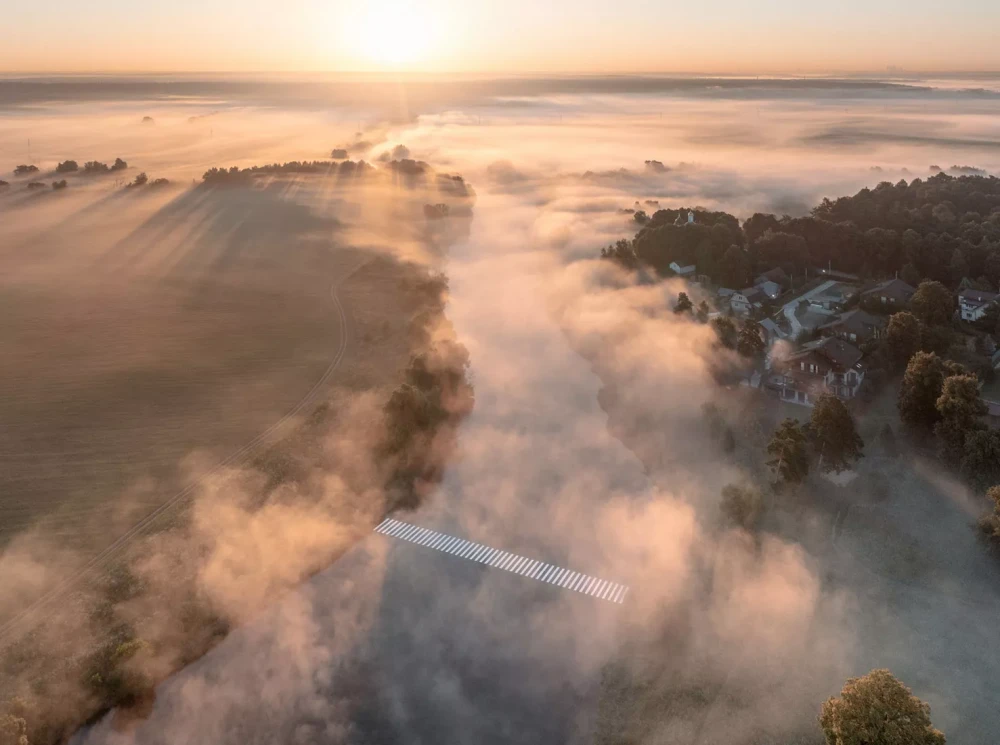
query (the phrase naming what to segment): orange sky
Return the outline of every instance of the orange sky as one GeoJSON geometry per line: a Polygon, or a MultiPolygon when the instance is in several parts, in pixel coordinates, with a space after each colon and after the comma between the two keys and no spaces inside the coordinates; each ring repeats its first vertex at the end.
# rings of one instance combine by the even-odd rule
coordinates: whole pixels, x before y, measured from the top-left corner
{"type": "Polygon", "coordinates": [[[343,0],[285,0],[280,3],[245,0],[177,0],[161,3],[138,3],[121,0],[51,0],[45,3],[9,3],[4,10],[5,43],[0,48],[0,71],[305,71],[414,70],[442,72],[481,71],[504,72],[551,71],[618,72],[651,71],[753,73],[781,72],[883,71],[889,66],[912,70],[1000,70],[1000,45],[996,44],[1000,4],[991,0],[957,0],[945,9],[926,0],[852,0],[823,4],[786,0],[750,3],[739,0],[705,0],[697,4],[624,0],[612,4],[602,0],[372,0],[362,3],[343,0]]]}

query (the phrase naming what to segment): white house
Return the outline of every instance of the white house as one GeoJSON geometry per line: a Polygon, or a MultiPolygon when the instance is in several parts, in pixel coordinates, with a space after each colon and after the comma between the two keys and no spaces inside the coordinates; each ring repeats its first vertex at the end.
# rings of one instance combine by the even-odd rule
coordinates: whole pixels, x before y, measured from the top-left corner
{"type": "Polygon", "coordinates": [[[748,314],[753,310],[761,309],[768,298],[758,287],[750,287],[733,293],[730,300],[733,311],[743,314],[748,314]]]}
{"type": "Polygon", "coordinates": [[[969,289],[964,289],[959,294],[959,305],[962,319],[966,321],[977,321],[983,318],[986,314],[989,307],[995,303],[1000,296],[995,293],[969,289]]]}

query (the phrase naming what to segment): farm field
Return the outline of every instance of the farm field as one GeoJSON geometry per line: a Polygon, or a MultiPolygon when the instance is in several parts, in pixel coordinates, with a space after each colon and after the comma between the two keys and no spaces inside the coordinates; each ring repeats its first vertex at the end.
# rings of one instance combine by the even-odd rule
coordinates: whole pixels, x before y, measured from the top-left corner
{"type": "Polygon", "coordinates": [[[398,198],[389,220],[363,229],[364,247],[355,246],[358,202],[368,196],[345,189],[335,196],[323,180],[293,179],[237,189],[176,188],[163,195],[83,195],[61,204],[23,203],[10,210],[19,217],[0,226],[0,340],[5,362],[0,372],[0,550],[18,541],[42,541],[65,552],[66,561],[52,557],[57,571],[17,591],[15,601],[0,607],[0,621],[53,586],[82,560],[101,553],[153,513],[157,523],[168,523],[194,487],[221,465],[232,466],[259,456],[290,433],[319,406],[335,407],[351,393],[396,384],[407,359],[412,316],[422,307],[416,280],[427,272],[387,249],[406,229],[411,202],[398,198]]]}

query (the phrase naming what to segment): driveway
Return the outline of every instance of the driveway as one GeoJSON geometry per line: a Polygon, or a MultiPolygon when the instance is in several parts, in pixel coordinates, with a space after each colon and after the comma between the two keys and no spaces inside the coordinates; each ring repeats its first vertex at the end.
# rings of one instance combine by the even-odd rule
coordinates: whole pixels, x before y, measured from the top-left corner
{"type": "Polygon", "coordinates": [[[798,304],[803,300],[807,300],[814,296],[822,293],[837,283],[837,280],[829,280],[804,294],[785,304],[781,310],[790,323],[791,331],[790,336],[794,341],[802,331],[804,329],[795,314],[798,304]]]}

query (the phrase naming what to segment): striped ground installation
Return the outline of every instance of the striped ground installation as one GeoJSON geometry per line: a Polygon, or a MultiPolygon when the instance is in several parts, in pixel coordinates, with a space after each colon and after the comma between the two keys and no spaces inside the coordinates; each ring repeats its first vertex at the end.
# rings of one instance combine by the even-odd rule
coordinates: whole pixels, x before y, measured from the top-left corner
{"type": "Polygon", "coordinates": [[[521,556],[393,519],[387,518],[374,530],[379,533],[451,554],[456,556],[595,597],[602,600],[622,604],[629,589],[627,586],[521,556]]]}

